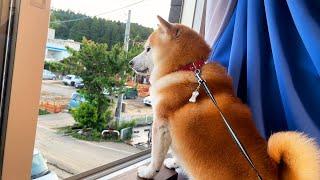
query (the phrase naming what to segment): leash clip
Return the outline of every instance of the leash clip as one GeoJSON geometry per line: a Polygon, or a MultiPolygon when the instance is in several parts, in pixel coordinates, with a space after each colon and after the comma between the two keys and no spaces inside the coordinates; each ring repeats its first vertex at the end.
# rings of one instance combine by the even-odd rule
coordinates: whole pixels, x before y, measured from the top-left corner
{"type": "MultiPolygon", "coordinates": [[[[192,96],[190,97],[189,102],[194,103],[196,102],[197,98],[199,95],[200,94],[199,91],[201,84],[198,80],[198,85],[196,89],[192,92],[192,96]]],[[[195,69],[194,72],[194,73],[199,75],[199,78],[201,73],[200,69],[199,68],[198,70],[194,64],[193,64],[195,69]]]]}
{"type": "Polygon", "coordinates": [[[196,77],[199,84],[203,84],[201,83],[205,82],[201,77],[201,70],[199,69],[195,69],[194,72],[196,77]]]}

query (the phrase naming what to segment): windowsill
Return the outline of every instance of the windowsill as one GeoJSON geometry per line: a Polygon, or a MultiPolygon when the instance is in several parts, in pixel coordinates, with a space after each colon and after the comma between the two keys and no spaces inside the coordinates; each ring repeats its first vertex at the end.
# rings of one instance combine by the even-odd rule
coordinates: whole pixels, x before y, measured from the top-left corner
{"type": "MultiPolygon", "coordinates": [[[[133,168],[124,169],[114,173],[101,178],[101,180],[105,179],[116,180],[120,180],[118,179],[125,180],[130,180],[135,179],[142,180],[142,178],[139,178],[137,175],[137,170],[141,165],[145,165],[149,163],[142,162],[144,163],[138,163],[134,165],[133,164],[133,168]]],[[[168,169],[164,167],[162,167],[160,171],[153,179],[156,180],[177,180],[178,178],[178,174],[173,170],[168,169]]],[[[149,160],[150,162],[150,159],[149,160]]]]}
{"type": "MultiPolygon", "coordinates": [[[[105,179],[116,180],[120,179],[123,180],[127,180],[138,179],[138,180],[142,179],[137,176],[137,170],[140,166],[149,164],[151,160],[150,150],[148,150],[137,154],[132,157],[125,158],[115,162],[108,164],[86,172],[77,175],[66,179],[68,180],[87,179],[92,179],[107,180],[105,179]]],[[[177,179],[181,180],[188,179],[181,175],[180,177],[176,171],[168,169],[164,167],[162,167],[162,168],[158,174],[152,179],[157,180],[177,180],[177,179]]]]}
{"type": "Polygon", "coordinates": [[[149,149],[136,154],[135,154],[119,160],[106,164],[101,166],[82,173],[76,175],[65,179],[69,180],[88,179],[98,179],[104,177],[108,175],[126,168],[131,166],[142,161],[149,159],[150,157],[151,150],[149,149]]]}
{"type": "MultiPolygon", "coordinates": [[[[130,180],[134,179],[141,180],[143,179],[137,176],[137,170],[140,166],[148,164],[150,161],[150,157],[149,159],[137,163],[129,167],[118,171],[108,175],[101,178],[99,179],[102,180],[121,180],[130,180]]],[[[188,180],[188,177],[187,179],[186,175],[178,173],[176,171],[168,169],[164,167],[162,167],[160,171],[153,179],[156,180],[188,180]]]]}

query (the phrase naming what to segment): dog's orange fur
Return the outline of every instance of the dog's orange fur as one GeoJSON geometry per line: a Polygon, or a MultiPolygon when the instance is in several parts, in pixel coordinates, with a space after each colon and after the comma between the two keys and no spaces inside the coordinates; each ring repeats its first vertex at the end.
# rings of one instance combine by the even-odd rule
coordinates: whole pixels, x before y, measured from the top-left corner
{"type": "MultiPolygon", "coordinates": [[[[199,180],[218,179],[257,179],[256,175],[240,152],[236,145],[227,131],[225,126],[217,110],[202,89],[196,103],[190,103],[188,100],[198,85],[193,72],[177,71],[181,66],[194,62],[199,59],[207,59],[210,49],[203,39],[194,31],[187,27],[177,24],[171,24],[168,29],[160,28],[149,37],[150,45],[156,52],[154,63],[155,68],[151,76],[152,90],[152,94],[158,99],[154,110],[158,121],[164,121],[168,124],[172,140],[171,146],[177,156],[182,166],[192,178],[199,180]]],[[[273,143],[273,146],[268,148],[267,142],[260,136],[253,122],[251,113],[248,107],[237,98],[232,87],[232,82],[225,69],[220,65],[216,63],[206,64],[202,69],[202,77],[206,80],[216,99],[219,105],[242,142],[260,173],[263,179],[278,179],[282,177],[290,177],[293,179],[300,179],[304,176],[297,177],[282,173],[293,173],[278,167],[283,157],[278,155],[283,151],[289,152],[286,157],[300,156],[296,152],[317,154],[317,147],[305,148],[308,152],[298,151],[289,148],[301,148],[294,145],[290,146],[283,146],[279,147],[273,143]],[[272,154],[271,159],[268,152],[272,154]]],[[[304,164],[311,163],[316,166],[309,172],[313,178],[319,178],[319,173],[313,171],[320,171],[319,167],[315,157],[307,159],[304,164]]],[[[294,141],[290,141],[291,135],[289,133],[286,137],[285,142],[295,143],[294,141]]],[[[283,161],[290,164],[284,164],[284,166],[291,167],[295,162],[283,161]]],[[[300,146],[310,146],[305,140],[300,146]]],[[[283,138],[278,133],[278,137],[274,136],[274,139],[283,138]]]]}
{"type": "Polygon", "coordinates": [[[268,152],[271,158],[277,162],[280,166],[280,171],[282,172],[280,175],[281,179],[290,180],[302,180],[306,179],[307,180],[320,179],[320,164],[319,166],[320,158],[320,154],[317,146],[313,139],[311,139],[304,135],[300,133],[294,132],[281,132],[273,135],[269,138],[268,145],[268,152]]]}

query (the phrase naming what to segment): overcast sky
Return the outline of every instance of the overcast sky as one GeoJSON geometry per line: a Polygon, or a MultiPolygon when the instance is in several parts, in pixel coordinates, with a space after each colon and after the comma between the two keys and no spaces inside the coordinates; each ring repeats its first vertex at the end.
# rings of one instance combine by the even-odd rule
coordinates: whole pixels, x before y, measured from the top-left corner
{"type": "Polygon", "coordinates": [[[101,15],[97,16],[99,17],[111,20],[117,20],[125,22],[127,18],[128,10],[131,9],[132,13],[131,18],[131,22],[138,23],[145,26],[154,28],[157,26],[157,22],[156,15],[159,15],[166,19],[168,18],[171,0],[51,0],[51,8],[55,9],[59,9],[70,10],[92,16],[106,12],[109,12],[101,15]],[[122,9],[114,12],[110,12],[123,7],[126,7],[122,9]]]}

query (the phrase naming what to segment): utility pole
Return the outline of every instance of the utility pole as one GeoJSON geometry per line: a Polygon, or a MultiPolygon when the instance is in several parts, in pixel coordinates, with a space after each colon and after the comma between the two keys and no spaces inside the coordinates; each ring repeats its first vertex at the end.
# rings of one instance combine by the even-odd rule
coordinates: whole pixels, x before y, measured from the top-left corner
{"type": "MultiPolygon", "coordinates": [[[[126,25],[124,41],[124,49],[127,53],[129,49],[130,33],[130,29],[131,21],[130,23],[131,15],[131,10],[129,10],[128,13],[128,17],[126,25]]],[[[116,118],[116,124],[118,127],[119,123],[119,122],[121,118],[122,106],[123,98],[124,94],[122,92],[118,97],[117,106],[115,114],[116,118]]]]}
{"type": "Polygon", "coordinates": [[[128,17],[126,25],[125,33],[124,42],[124,48],[127,53],[129,49],[130,33],[130,29],[131,21],[130,23],[131,15],[131,10],[129,10],[128,13],[128,17]]]}

